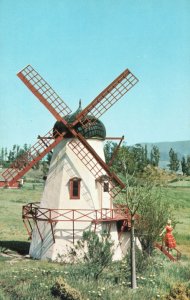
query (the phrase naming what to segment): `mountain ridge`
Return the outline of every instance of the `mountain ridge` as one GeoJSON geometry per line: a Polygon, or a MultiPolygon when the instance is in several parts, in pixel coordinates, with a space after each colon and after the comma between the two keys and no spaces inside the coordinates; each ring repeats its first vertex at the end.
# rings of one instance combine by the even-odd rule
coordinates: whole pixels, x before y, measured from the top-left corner
{"type": "Polygon", "coordinates": [[[159,162],[160,167],[165,168],[167,168],[167,166],[169,163],[169,152],[171,148],[177,153],[179,161],[180,160],[181,160],[183,156],[186,157],[189,155],[190,157],[190,140],[187,140],[183,141],[165,142],[146,143],[139,143],[143,146],[147,146],[148,153],[149,155],[153,146],[157,146],[159,148],[160,154],[160,164],[159,162]]]}

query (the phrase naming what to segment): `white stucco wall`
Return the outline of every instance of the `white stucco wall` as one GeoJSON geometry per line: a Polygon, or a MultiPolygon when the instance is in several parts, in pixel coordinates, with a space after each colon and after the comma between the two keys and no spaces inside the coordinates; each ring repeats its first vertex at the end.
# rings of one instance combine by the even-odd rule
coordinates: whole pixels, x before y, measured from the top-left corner
{"type": "MultiPolygon", "coordinates": [[[[41,201],[41,207],[54,208],[80,209],[84,208],[89,209],[99,209],[100,205],[98,191],[98,186],[95,180],[95,178],[92,174],[78,157],[68,146],[70,139],[62,141],[54,150],[49,172],[46,182],[45,187],[41,201]],[[79,200],[75,199],[70,199],[69,194],[69,180],[74,177],[81,178],[81,194],[79,200]]],[[[102,159],[104,160],[103,141],[90,139],[92,140],[88,140],[89,144],[93,147],[102,159]]],[[[104,198],[107,198],[104,204],[109,208],[110,206],[110,201],[106,201],[110,198],[108,193],[104,193],[104,198]]]]}

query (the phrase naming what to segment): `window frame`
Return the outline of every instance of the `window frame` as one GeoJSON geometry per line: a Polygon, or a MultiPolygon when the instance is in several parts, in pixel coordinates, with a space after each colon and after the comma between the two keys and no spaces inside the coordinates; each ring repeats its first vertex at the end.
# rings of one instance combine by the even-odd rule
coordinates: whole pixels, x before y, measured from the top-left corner
{"type": "Polygon", "coordinates": [[[69,182],[69,191],[70,199],[73,200],[80,199],[80,189],[81,191],[80,185],[81,179],[77,177],[74,177],[70,179],[69,182]],[[78,192],[76,197],[74,194],[74,183],[76,183],[76,181],[78,185],[77,186],[78,192]]]}
{"type": "Polygon", "coordinates": [[[104,193],[107,192],[109,193],[110,189],[109,191],[109,181],[103,181],[103,191],[104,193]]]}

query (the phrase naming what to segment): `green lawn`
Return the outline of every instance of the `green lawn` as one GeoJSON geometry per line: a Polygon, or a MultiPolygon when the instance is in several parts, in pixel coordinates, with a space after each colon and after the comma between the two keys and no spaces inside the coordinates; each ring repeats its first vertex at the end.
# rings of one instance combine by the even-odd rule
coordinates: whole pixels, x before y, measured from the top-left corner
{"type": "Polygon", "coordinates": [[[22,206],[30,202],[39,202],[42,192],[42,185],[36,184],[26,184],[25,188],[19,189],[0,189],[0,209],[1,213],[0,222],[0,240],[6,240],[11,241],[9,240],[23,241],[27,240],[27,233],[23,225],[22,218],[22,206]]]}

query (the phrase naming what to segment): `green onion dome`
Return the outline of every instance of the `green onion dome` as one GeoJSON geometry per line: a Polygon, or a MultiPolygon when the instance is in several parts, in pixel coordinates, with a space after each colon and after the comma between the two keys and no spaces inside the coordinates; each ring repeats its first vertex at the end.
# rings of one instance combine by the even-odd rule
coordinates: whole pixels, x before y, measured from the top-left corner
{"type": "MultiPolygon", "coordinates": [[[[81,124],[79,123],[73,127],[79,133],[85,138],[88,139],[92,138],[97,139],[104,140],[106,136],[106,130],[104,124],[99,120],[93,116],[89,115],[86,117],[92,121],[92,125],[87,127],[83,128],[81,124]]],[[[61,121],[57,121],[54,126],[53,129],[54,136],[56,136],[55,131],[56,129],[59,133],[63,133],[66,132],[66,133],[65,137],[68,138],[74,137],[72,135],[67,128],[61,121]]],[[[79,102],[79,107],[75,113],[65,116],[64,119],[70,124],[71,124],[75,121],[77,116],[82,110],[81,106],[81,102],[79,102]]]]}

